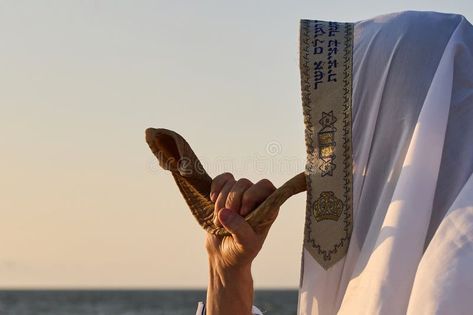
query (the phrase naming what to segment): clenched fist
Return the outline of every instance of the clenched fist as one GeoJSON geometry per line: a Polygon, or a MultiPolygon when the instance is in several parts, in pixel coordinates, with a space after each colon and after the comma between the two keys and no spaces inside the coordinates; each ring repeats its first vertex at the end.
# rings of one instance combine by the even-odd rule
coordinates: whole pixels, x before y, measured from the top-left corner
{"type": "MultiPolygon", "coordinates": [[[[267,179],[261,180],[254,184],[248,179],[235,180],[234,176],[228,172],[214,178],[212,182],[210,197],[215,204],[214,220],[216,225],[222,226],[232,235],[228,236],[218,236],[208,233],[206,237],[206,248],[209,256],[210,278],[207,296],[207,314],[250,314],[253,295],[253,286],[251,272],[251,264],[261,249],[270,228],[270,223],[264,230],[256,232],[243,218],[252,211],[270,195],[275,189],[274,185],[267,179]]],[[[275,209],[273,218],[269,218],[271,223],[275,220],[279,209],[275,209]]]]}

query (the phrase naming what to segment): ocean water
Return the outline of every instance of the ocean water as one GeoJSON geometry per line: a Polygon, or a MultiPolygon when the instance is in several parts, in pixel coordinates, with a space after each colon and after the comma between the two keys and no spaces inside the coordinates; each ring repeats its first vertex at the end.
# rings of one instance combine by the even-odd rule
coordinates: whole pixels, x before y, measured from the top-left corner
{"type": "MultiPolygon", "coordinates": [[[[205,301],[206,291],[204,290],[89,290],[5,290],[0,292],[0,314],[5,315],[77,315],[81,314],[106,315],[179,315],[195,314],[198,301],[205,301]]],[[[297,302],[297,290],[255,290],[255,298],[254,302],[265,314],[278,315],[291,315],[296,314],[297,302]]]]}

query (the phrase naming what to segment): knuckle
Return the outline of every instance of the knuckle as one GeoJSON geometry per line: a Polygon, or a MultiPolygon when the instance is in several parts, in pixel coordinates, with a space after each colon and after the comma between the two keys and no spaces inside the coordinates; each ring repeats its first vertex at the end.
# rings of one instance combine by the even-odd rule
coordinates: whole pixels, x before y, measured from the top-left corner
{"type": "Polygon", "coordinates": [[[251,204],[255,202],[255,194],[249,191],[247,192],[245,192],[242,197],[242,202],[245,204],[251,204]]]}
{"type": "Polygon", "coordinates": [[[265,179],[260,180],[258,183],[263,186],[266,187],[271,188],[275,188],[275,187],[272,182],[268,179],[264,178],[265,179]]]}
{"type": "Polygon", "coordinates": [[[227,180],[234,179],[233,173],[232,175],[230,172],[225,172],[219,175],[219,177],[220,175],[222,179],[227,180]]]}
{"type": "Polygon", "coordinates": [[[236,193],[230,192],[227,197],[225,201],[225,207],[231,209],[235,204],[235,199],[236,201],[235,194],[236,193]]]}
{"type": "Polygon", "coordinates": [[[220,193],[217,197],[217,200],[215,202],[215,210],[220,210],[220,208],[224,205],[225,205],[226,196],[222,196],[224,195],[220,193]]]}
{"type": "Polygon", "coordinates": [[[252,185],[252,183],[249,179],[245,178],[240,178],[237,182],[238,185],[241,186],[247,186],[252,185]]]}
{"type": "Polygon", "coordinates": [[[221,193],[218,197],[214,207],[216,212],[217,211],[218,211],[223,208],[226,202],[226,198],[222,196],[222,194],[221,193]]]}
{"type": "Polygon", "coordinates": [[[231,173],[227,172],[224,173],[220,174],[213,178],[212,183],[215,184],[213,185],[222,183],[231,179],[233,179],[233,175],[231,173]]]}
{"type": "Polygon", "coordinates": [[[235,184],[231,181],[228,181],[220,191],[219,195],[217,197],[215,205],[219,207],[217,208],[220,209],[224,207],[229,194],[231,194],[231,187],[235,184]]]}

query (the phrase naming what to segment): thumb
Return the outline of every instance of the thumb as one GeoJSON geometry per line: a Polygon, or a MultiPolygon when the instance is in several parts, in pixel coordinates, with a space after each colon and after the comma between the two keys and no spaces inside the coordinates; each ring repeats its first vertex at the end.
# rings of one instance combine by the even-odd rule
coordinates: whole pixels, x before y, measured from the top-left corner
{"type": "Polygon", "coordinates": [[[239,243],[244,246],[251,244],[254,240],[256,235],[254,231],[251,226],[247,223],[245,219],[236,212],[231,210],[227,208],[223,208],[218,214],[219,219],[225,229],[232,234],[233,238],[239,243]]]}

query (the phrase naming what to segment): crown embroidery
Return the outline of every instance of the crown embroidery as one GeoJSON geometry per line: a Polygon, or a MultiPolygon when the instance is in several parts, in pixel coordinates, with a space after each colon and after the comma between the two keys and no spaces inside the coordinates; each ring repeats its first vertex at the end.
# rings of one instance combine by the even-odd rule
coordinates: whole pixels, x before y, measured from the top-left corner
{"type": "Polygon", "coordinates": [[[335,196],[334,192],[330,191],[321,192],[320,197],[314,202],[313,209],[313,214],[317,222],[325,220],[329,220],[338,221],[342,213],[343,209],[343,202],[335,196]]]}

